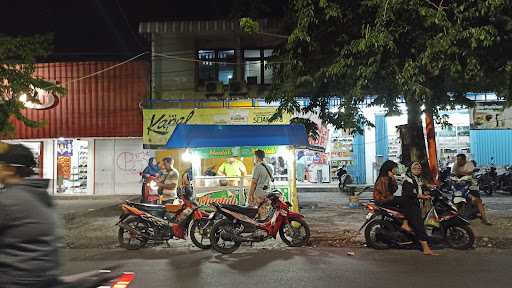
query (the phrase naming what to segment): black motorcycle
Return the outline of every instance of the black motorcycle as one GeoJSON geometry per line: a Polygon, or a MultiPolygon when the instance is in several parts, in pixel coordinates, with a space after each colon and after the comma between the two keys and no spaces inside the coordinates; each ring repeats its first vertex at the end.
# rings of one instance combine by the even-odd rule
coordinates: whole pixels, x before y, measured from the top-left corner
{"type": "MultiPolygon", "coordinates": [[[[441,191],[436,189],[431,191],[432,200],[433,206],[427,215],[437,215],[437,224],[430,225],[426,225],[427,233],[433,242],[445,244],[455,249],[469,249],[474,246],[475,237],[468,221],[459,215],[456,208],[441,191]]],[[[358,231],[362,231],[365,227],[365,239],[368,246],[376,249],[399,248],[411,248],[417,245],[415,238],[412,234],[401,229],[402,221],[406,218],[399,211],[383,207],[373,203],[366,204],[368,211],[367,219],[358,231]]]]}
{"type": "Polygon", "coordinates": [[[505,168],[505,172],[502,174],[498,176],[498,185],[501,189],[502,190],[508,192],[512,195],[512,166],[506,166],[505,168]]]}
{"type": "Polygon", "coordinates": [[[494,163],[494,158],[491,158],[491,162],[490,166],[482,171],[484,173],[477,174],[476,177],[480,190],[484,192],[486,194],[490,196],[497,190],[498,186],[498,178],[497,169],[494,163]]]}
{"type": "Polygon", "coordinates": [[[337,177],[339,182],[338,183],[338,187],[340,192],[348,192],[346,188],[346,185],[354,183],[352,177],[348,172],[345,167],[346,166],[341,166],[341,167],[337,169],[336,174],[337,177]]]}

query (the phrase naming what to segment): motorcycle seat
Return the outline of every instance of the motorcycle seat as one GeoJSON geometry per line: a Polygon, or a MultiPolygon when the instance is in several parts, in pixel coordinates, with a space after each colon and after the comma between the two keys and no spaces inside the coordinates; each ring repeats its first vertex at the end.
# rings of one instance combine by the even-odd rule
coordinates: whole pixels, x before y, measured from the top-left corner
{"type": "Polygon", "coordinates": [[[157,217],[163,217],[165,214],[166,210],[164,205],[151,204],[139,203],[133,203],[134,207],[138,209],[146,212],[157,217]]]}
{"type": "Polygon", "coordinates": [[[399,208],[394,209],[390,208],[386,208],[380,207],[382,209],[386,211],[392,215],[392,216],[397,218],[398,219],[403,219],[406,217],[397,209],[399,208]]]}
{"type": "Polygon", "coordinates": [[[241,206],[235,205],[221,204],[220,206],[225,209],[242,214],[252,218],[256,217],[256,216],[258,212],[258,208],[248,207],[241,206]]]}

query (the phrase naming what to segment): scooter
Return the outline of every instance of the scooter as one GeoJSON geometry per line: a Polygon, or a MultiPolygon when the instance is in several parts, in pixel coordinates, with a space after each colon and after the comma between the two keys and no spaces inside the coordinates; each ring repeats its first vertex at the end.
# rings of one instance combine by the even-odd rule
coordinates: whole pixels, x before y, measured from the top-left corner
{"type": "Polygon", "coordinates": [[[144,179],[143,186],[144,191],[143,196],[143,203],[157,204],[160,201],[159,188],[156,181],[157,177],[153,176],[148,176],[144,179]]]}
{"type": "Polygon", "coordinates": [[[470,194],[470,190],[472,183],[472,176],[465,176],[461,177],[451,176],[450,179],[452,195],[452,202],[457,208],[457,210],[461,216],[468,220],[472,220],[480,218],[480,213],[478,208],[471,200],[470,194]]]}
{"type": "MultiPolygon", "coordinates": [[[[433,241],[446,244],[455,249],[469,249],[474,246],[475,237],[469,222],[458,214],[456,208],[442,192],[436,189],[431,191],[433,206],[423,221],[427,222],[426,229],[427,234],[433,241]],[[435,218],[434,221],[429,221],[428,216],[435,218]]],[[[365,241],[367,245],[375,249],[402,248],[411,248],[417,245],[414,235],[401,229],[402,222],[406,217],[397,210],[383,207],[374,203],[370,203],[366,205],[368,212],[366,220],[359,230],[360,233],[364,228],[365,241]]]]}

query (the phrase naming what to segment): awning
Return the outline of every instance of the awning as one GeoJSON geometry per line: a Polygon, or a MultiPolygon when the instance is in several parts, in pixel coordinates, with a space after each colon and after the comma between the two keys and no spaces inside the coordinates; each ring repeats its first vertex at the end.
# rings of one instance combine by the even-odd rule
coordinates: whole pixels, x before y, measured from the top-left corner
{"type": "Polygon", "coordinates": [[[308,145],[308,141],[306,131],[303,125],[294,124],[288,125],[196,125],[178,124],[168,141],[165,147],[170,149],[177,148],[223,147],[254,146],[285,145],[290,145],[299,146],[308,145]]]}

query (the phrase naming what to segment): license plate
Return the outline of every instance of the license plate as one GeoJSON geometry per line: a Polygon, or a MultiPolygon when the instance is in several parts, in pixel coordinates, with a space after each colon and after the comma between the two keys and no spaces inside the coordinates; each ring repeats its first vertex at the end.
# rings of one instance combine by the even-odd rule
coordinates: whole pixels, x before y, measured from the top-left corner
{"type": "Polygon", "coordinates": [[[371,218],[374,214],[375,213],[368,213],[366,216],[366,218],[367,220],[371,218]]]}

